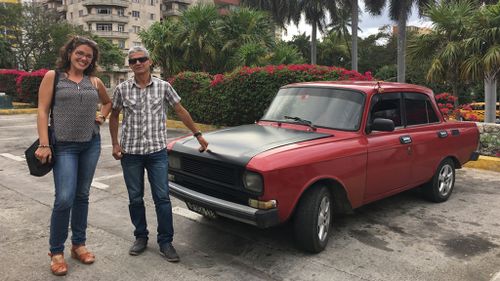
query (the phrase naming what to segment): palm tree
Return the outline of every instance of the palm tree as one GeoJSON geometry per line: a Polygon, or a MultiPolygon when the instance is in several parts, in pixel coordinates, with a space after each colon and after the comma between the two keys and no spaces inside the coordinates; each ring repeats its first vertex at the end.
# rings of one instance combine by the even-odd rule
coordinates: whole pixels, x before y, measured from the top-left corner
{"type": "MultiPolygon", "coordinates": [[[[257,11],[244,7],[235,10],[223,17],[218,28],[220,32],[223,45],[221,50],[224,55],[219,57],[231,58],[243,46],[250,44],[255,44],[260,45],[261,48],[250,48],[255,50],[259,49],[263,49],[270,52],[275,43],[274,34],[272,31],[271,24],[266,13],[261,11],[257,11]]],[[[233,66],[243,66],[241,65],[226,65],[226,70],[230,70],[233,66]]],[[[228,62],[238,62],[242,60],[233,60],[229,59],[228,62]]],[[[249,49],[247,45],[247,54],[249,49]]]]}
{"type": "Polygon", "coordinates": [[[464,61],[463,73],[466,78],[479,79],[484,79],[485,95],[485,122],[495,122],[496,116],[496,111],[497,81],[500,75],[500,1],[497,4],[484,6],[479,9],[472,19],[471,30],[472,28],[471,37],[465,41],[467,49],[471,54],[469,58],[464,61]]]}
{"type": "Polygon", "coordinates": [[[405,82],[405,78],[406,64],[405,60],[406,44],[406,26],[407,20],[411,13],[412,5],[417,4],[420,16],[425,7],[430,4],[436,2],[435,0],[376,0],[372,1],[364,1],[369,12],[375,15],[380,15],[383,8],[386,4],[389,5],[389,14],[391,19],[397,22],[398,35],[397,54],[398,75],[397,80],[399,82],[405,82]]]}
{"type": "Polygon", "coordinates": [[[143,30],[138,34],[145,47],[149,50],[152,61],[161,68],[162,74],[165,77],[169,77],[183,70],[185,66],[184,61],[181,59],[182,55],[182,51],[178,44],[177,33],[180,28],[178,22],[168,18],[160,22],[156,22],[146,30],[143,30]]]}
{"type": "MultiPolygon", "coordinates": [[[[326,19],[327,13],[333,14],[337,14],[337,5],[336,1],[330,0],[298,0],[298,11],[301,11],[304,15],[306,22],[312,26],[311,35],[311,64],[316,64],[317,58],[317,31],[323,32],[327,26],[326,19]]],[[[296,14],[294,21],[297,22],[300,18],[300,14],[296,14]]]]}
{"type": "Polygon", "coordinates": [[[474,12],[474,7],[470,1],[460,1],[449,3],[442,3],[435,5],[431,5],[424,13],[433,23],[433,29],[431,33],[417,36],[411,40],[408,49],[409,55],[418,60],[422,60],[431,59],[431,64],[426,77],[428,81],[448,81],[452,86],[452,92],[454,96],[458,98],[458,90],[462,83],[461,70],[462,62],[469,56],[465,51],[464,41],[469,35],[469,31],[470,19],[474,12]]]}
{"type": "Polygon", "coordinates": [[[242,5],[260,10],[269,12],[275,24],[276,24],[281,28],[286,29],[286,25],[289,24],[298,11],[297,1],[295,0],[241,0],[242,5]]]}
{"type": "MultiPolygon", "coordinates": [[[[357,2],[358,1],[347,0],[346,2],[340,1],[336,13],[331,13],[332,22],[328,26],[329,30],[327,36],[323,40],[323,41],[327,40],[336,44],[341,44],[342,46],[332,47],[338,50],[338,47],[343,48],[347,47],[348,56],[351,56],[351,69],[357,71],[358,67],[357,33],[358,27],[353,26],[355,20],[351,20],[354,12],[353,9],[358,10],[357,2]],[[353,36],[350,31],[355,32],[353,36]],[[350,6],[355,4],[355,7],[350,6]]],[[[357,17],[358,11],[356,13],[356,26],[357,24],[357,17]]],[[[341,64],[345,66],[348,62],[344,62],[341,64]]],[[[333,50],[334,53],[336,50],[333,50]]]]}
{"type": "Polygon", "coordinates": [[[216,7],[213,5],[193,5],[182,13],[180,20],[180,29],[178,35],[180,46],[183,51],[183,57],[188,63],[192,71],[207,71],[215,65],[216,56],[218,49],[218,44],[220,41],[220,37],[216,27],[218,19],[218,13],[216,7]]]}

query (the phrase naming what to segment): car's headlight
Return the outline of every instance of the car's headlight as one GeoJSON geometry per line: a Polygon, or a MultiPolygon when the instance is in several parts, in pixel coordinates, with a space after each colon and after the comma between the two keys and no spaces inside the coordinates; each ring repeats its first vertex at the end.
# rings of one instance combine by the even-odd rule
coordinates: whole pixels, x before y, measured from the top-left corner
{"type": "Polygon", "coordinates": [[[172,154],[168,156],[169,167],[170,167],[174,169],[181,169],[181,160],[179,156],[174,154],[172,154]]]}
{"type": "Polygon", "coordinates": [[[260,193],[263,191],[263,180],[261,175],[257,173],[249,171],[246,171],[243,176],[243,180],[245,188],[253,192],[260,193]]]}

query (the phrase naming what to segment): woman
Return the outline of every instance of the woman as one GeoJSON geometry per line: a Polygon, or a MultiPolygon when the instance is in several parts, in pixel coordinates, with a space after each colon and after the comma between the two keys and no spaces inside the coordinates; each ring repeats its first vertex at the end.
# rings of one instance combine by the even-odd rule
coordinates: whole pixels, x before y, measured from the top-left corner
{"type": "Polygon", "coordinates": [[[64,244],[68,235],[68,227],[71,214],[72,243],[71,256],[85,264],[90,264],[94,262],[95,256],[85,248],[88,208],[88,200],[90,187],[100,153],[100,142],[99,125],[103,124],[111,108],[111,102],[102,81],[94,75],[98,67],[97,63],[99,51],[95,42],[83,37],[77,36],[72,38],[62,47],[57,64],[58,71],[48,71],[42,80],[39,90],[38,118],[37,123],[40,145],[34,154],[42,163],[55,160],[53,171],[55,187],[55,200],[52,213],[50,227],[50,244],[51,270],[54,275],[63,275],[67,273],[68,267],[64,259],[64,244]],[[53,156],[49,144],[48,126],[52,100],[54,100],[50,121],[50,125],[53,132],[53,156]],[[54,95],[53,85],[56,74],[59,78],[54,95]],[[102,103],[100,114],[96,114],[97,103],[102,103]]]}

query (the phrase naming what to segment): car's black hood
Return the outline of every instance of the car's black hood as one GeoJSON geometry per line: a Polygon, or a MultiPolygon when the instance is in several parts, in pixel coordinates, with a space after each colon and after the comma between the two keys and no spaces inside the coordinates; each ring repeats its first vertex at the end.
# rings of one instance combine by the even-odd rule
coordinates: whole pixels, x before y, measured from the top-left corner
{"type": "Polygon", "coordinates": [[[249,162],[251,158],[260,153],[271,149],[286,145],[330,136],[329,134],[303,131],[270,126],[263,126],[255,124],[251,124],[225,129],[204,134],[205,138],[209,143],[209,153],[201,153],[197,150],[200,146],[197,140],[192,137],[177,141],[173,146],[173,150],[181,153],[192,154],[205,158],[224,161],[239,165],[244,166],[249,162]]]}

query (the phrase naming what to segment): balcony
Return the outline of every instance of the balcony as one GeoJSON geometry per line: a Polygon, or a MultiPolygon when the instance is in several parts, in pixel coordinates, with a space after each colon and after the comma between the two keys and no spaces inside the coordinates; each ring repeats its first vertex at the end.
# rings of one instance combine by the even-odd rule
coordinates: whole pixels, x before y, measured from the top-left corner
{"type": "Polygon", "coordinates": [[[181,16],[182,12],[183,11],[171,9],[169,10],[168,10],[164,12],[164,16],[166,17],[181,16]]]}
{"type": "Polygon", "coordinates": [[[91,22],[109,22],[128,23],[129,21],[129,16],[122,16],[107,14],[87,14],[82,17],[82,19],[88,23],[91,22]]]}
{"type": "Polygon", "coordinates": [[[82,3],[85,6],[115,6],[127,8],[129,5],[130,1],[124,0],[87,0],[82,3]]]}
{"type": "Polygon", "coordinates": [[[105,31],[93,30],[92,32],[97,35],[104,38],[121,39],[127,39],[129,36],[129,32],[110,31],[105,31]]]}

